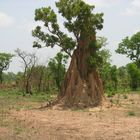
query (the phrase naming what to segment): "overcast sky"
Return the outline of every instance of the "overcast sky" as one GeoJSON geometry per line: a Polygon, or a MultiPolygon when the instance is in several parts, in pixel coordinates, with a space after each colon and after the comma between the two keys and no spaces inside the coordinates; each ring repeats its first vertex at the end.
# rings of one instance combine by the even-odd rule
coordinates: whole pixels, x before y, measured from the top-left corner
{"type": "MultiPolygon", "coordinates": [[[[52,6],[55,10],[55,8],[54,4],[55,0],[21,0],[1,0],[0,3],[0,52],[7,52],[14,53],[15,48],[19,48],[26,51],[31,52],[33,51],[37,53],[40,58],[42,63],[45,63],[48,58],[52,57],[57,53],[58,49],[50,49],[46,48],[42,49],[33,49],[32,46],[33,39],[31,35],[31,32],[34,28],[36,24],[34,21],[34,12],[36,8],[38,8],[48,6],[52,6]]],[[[121,55],[115,54],[115,49],[117,48],[118,44],[124,37],[133,35],[135,33],[140,30],[140,0],[83,0],[86,2],[90,4],[95,4],[96,7],[95,12],[103,12],[104,14],[104,27],[102,31],[98,32],[98,35],[107,37],[108,39],[108,43],[109,43],[107,47],[111,51],[112,55],[112,64],[114,64],[118,66],[120,66],[124,65],[129,62],[129,59],[121,55]]],[[[15,72],[21,70],[21,64],[17,61],[19,61],[16,57],[11,64],[10,69],[8,70],[15,72]]]]}

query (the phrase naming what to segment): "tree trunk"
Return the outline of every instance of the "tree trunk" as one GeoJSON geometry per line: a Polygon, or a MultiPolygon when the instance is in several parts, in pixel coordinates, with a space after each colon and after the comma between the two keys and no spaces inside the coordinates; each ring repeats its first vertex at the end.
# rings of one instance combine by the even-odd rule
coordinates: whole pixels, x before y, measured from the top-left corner
{"type": "Polygon", "coordinates": [[[91,106],[97,106],[102,104],[102,101],[104,97],[103,93],[103,89],[102,82],[96,69],[90,69],[88,63],[89,56],[90,56],[93,51],[93,48],[86,47],[82,46],[80,46],[74,51],[70,65],[70,66],[66,74],[64,82],[61,89],[61,93],[59,97],[60,98],[60,102],[63,103],[68,106],[86,107],[91,106]]]}
{"type": "Polygon", "coordinates": [[[26,93],[32,95],[33,94],[32,91],[30,79],[30,77],[27,77],[26,86],[25,85],[26,93]]]}

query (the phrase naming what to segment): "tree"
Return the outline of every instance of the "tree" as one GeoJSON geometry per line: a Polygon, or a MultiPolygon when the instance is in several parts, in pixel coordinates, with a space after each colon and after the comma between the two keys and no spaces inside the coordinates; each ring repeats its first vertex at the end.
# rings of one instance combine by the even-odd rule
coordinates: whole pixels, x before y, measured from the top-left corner
{"type": "Polygon", "coordinates": [[[129,56],[130,60],[131,60],[135,62],[136,62],[136,63],[140,69],[140,32],[137,32],[137,33],[132,36],[133,37],[128,37],[124,38],[120,44],[119,45],[118,50],[117,48],[116,52],[122,54],[127,55],[128,58],[129,56]]]}
{"type": "Polygon", "coordinates": [[[101,76],[103,83],[104,90],[108,90],[106,89],[110,88],[110,84],[111,76],[110,78],[111,63],[110,64],[111,60],[111,55],[108,49],[104,48],[108,44],[107,42],[107,38],[103,37],[98,37],[97,40],[97,45],[101,47],[98,48],[102,48],[97,51],[99,52],[97,52],[100,57],[100,65],[98,66],[99,72],[101,76]]]}
{"type": "Polygon", "coordinates": [[[9,73],[3,73],[3,76],[4,82],[9,83],[14,83],[16,80],[16,74],[12,72],[7,72],[9,73]]]}
{"type": "Polygon", "coordinates": [[[139,84],[140,84],[140,70],[136,64],[134,63],[129,63],[129,65],[128,63],[126,67],[131,79],[131,88],[132,90],[136,90],[137,89],[139,84]]]}
{"type": "Polygon", "coordinates": [[[56,57],[50,60],[49,64],[48,62],[48,66],[50,70],[50,72],[51,72],[53,77],[54,77],[58,90],[60,90],[62,83],[64,79],[64,76],[66,72],[66,68],[65,67],[67,66],[65,66],[67,62],[68,56],[61,53],[57,53],[56,57]]]}
{"type": "Polygon", "coordinates": [[[59,24],[57,22],[57,16],[55,12],[50,7],[46,7],[38,9],[36,9],[35,14],[35,20],[43,22],[47,32],[45,33],[41,26],[37,26],[35,30],[34,30],[32,34],[38,40],[34,42],[33,47],[41,48],[44,47],[49,47],[60,46],[61,50],[68,54],[71,58],[71,62],[62,85],[60,94],[59,95],[60,102],[66,105],[71,106],[75,105],[80,107],[87,106],[96,106],[102,104],[103,94],[103,90],[102,83],[97,70],[98,65],[101,61],[101,57],[97,53],[101,46],[98,45],[96,39],[96,30],[101,30],[103,27],[102,22],[103,24],[103,14],[101,13],[94,14],[92,10],[96,7],[86,4],[83,0],[60,0],[55,4],[59,12],[63,17],[65,19],[64,23],[64,27],[73,35],[68,35],[61,31],[59,24]]]}
{"type": "Polygon", "coordinates": [[[46,67],[42,65],[38,65],[33,68],[32,76],[31,80],[32,78],[32,83],[36,83],[35,84],[37,91],[37,92],[41,92],[41,88],[43,84],[43,77],[46,75],[44,75],[46,68],[46,67]]]}
{"type": "Polygon", "coordinates": [[[121,89],[124,89],[124,91],[128,88],[130,87],[130,78],[126,68],[126,66],[122,66],[118,68],[118,84],[121,89]]]}
{"type": "Polygon", "coordinates": [[[3,76],[3,71],[8,69],[12,58],[14,56],[12,54],[6,53],[0,53],[0,83],[1,85],[3,81],[3,77],[2,74],[3,76]]]}
{"type": "Polygon", "coordinates": [[[117,90],[118,84],[118,73],[116,65],[114,65],[111,67],[110,74],[113,88],[116,90],[117,90]]]}
{"type": "Polygon", "coordinates": [[[108,90],[106,89],[110,88],[110,82],[111,78],[110,75],[111,65],[110,61],[112,61],[110,59],[111,55],[109,51],[110,50],[104,49],[100,51],[99,50],[99,54],[102,58],[102,62],[100,66],[99,67],[99,71],[103,82],[104,90],[108,90]]]}
{"type": "Polygon", "coordinates": [[[16,49],[18,50],[15,50],[16,54],[21,58],[23,65],[24,69],[23,76],[23,86],[26,94],[27,93],[32,94],[31,87],[31,82],[30,84],[31,79],[31,75],[33,71],[33,67],[34,68],[37,61],[37,56],[33,53],[29,53],[19,50],[21,49],[16,49]]]}

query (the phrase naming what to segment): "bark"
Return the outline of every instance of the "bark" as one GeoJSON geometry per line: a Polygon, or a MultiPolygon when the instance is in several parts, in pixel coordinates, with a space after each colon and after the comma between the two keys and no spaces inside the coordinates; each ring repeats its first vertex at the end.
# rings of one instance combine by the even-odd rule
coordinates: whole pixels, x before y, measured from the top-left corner
{"type": "Polygon", "coordinates": [[[91,106],[97,106],[102,104],[102,101],[104,97],[103,93],[103,89],[102,82],[96,69],[90,69],[88,63],[88,59],[91,54],[94,50],[92,48],[86,47],[85,47],[81,45],[74,51],[70,65],[70,66],[66,74],[64,82],[61,89],[61,93],[59,97],[60,98],[60,102],[68,106],[86,107],[91,106]]]}
{"type": "Polygon", "coordinates": [[[31,86],[29,81],[27,81],[26,86],[26,93],[30,94],[31,96],[32,94],[31,86]]]}

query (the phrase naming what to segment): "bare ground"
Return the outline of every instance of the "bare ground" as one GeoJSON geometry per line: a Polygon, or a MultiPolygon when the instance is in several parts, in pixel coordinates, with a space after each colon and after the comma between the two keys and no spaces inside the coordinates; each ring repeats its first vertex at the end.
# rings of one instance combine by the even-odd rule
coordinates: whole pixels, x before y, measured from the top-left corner
{"type": "MultiPolygon", "coordinates": [[[[102,107],[96,108],[92,108],[81,110],[76,109],[68,110],[63,110],[59,108],[54,107],[53,109],[45,109],[41,110],[37,109],[28,110],[22,109],[24,110],[14,110],[12,109],[7,112],[0,127],[0,140],[140,140],[140,95],[136,94],[132,95],[129,95],[127,100],[121,97],[117,105],[113,103],[106,104],[102,107]]],[[[112,103],[116,101],[117,97],[110,99],[112,103]]]]}

